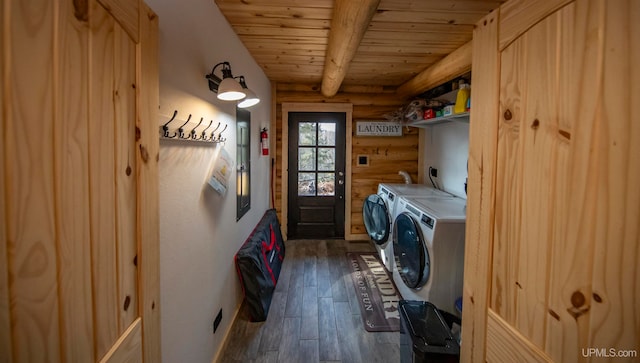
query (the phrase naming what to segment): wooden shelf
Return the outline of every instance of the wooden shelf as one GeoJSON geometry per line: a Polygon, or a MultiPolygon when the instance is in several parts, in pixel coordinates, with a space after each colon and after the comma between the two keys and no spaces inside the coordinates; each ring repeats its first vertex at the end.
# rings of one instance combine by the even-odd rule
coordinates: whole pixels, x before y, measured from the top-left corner
{"type": "Polygon", "coordinates": [[[434,125],[456,121],[469,122],[469,118],[470,112],[465,112],[461,113],[444,116],[423,120],[417,121],[407,124],[407,126],[420,127],[432,126],[434,125]]]}

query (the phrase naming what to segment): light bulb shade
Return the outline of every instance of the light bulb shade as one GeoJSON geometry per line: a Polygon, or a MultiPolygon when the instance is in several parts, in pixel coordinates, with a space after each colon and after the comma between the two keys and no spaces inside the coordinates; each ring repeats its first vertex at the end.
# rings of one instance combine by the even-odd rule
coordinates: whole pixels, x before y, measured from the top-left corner
{"type": "Polygon", "coordinates": [[[240,108],[247,108],[255,105],[259,103],[261,101],[260,100],[255,93],[251,90],[245,87],[244,92],[246,93],[246,97],[243,100],[239,101],[237,106],[240,108]]]}
{"type": "Polygon", "coordinates": [[[232,101],[243,99],[246,95],[241,85],[236,81],[230,77],[229,78],[225,78],[219,83],[217,97],[219,100],[232,101]]]}

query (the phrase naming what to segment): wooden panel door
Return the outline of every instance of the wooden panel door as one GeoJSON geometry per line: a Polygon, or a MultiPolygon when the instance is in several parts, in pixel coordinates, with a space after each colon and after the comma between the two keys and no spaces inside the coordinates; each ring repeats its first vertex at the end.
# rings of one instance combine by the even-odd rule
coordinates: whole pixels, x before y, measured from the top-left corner
{"type": "Polygon", "coordinates": [[[344,238],[345,193],[345,113],[338,113],[291,112],[289,116],[289,174],[288,238],[344,238]]]}
{"type": "Polygon", "coordinates": [[[640,352],[639,302],[640,260],[640,166],[638,162],[640,135],[638,112],[630,96],[639,88],[640,74],[636,66],[640,60],[640,2],[630,1],[578,0],[573,2],[556,0],[542,1],[511,0],[481,21],[474,34],[473,87],[475,91],[470,127],[469,202],[466,249],[462,350],[463,361],[482,362],[526,361],[567,362],[638,361],[640,352]]]}
{"type": "Polygon", "coordinates": [[[84,1],[23,1],[3,0],[1,8],[3,52],[1,58],[2,131],[0,149],[1,202],[0,246],[0,362],[85,362],[96,361],[159,362],[159,356],[157,168],[158,137],[154,115],[158,105],[157,20],[154,13],[141,2],[120,0],[84,1]]]}

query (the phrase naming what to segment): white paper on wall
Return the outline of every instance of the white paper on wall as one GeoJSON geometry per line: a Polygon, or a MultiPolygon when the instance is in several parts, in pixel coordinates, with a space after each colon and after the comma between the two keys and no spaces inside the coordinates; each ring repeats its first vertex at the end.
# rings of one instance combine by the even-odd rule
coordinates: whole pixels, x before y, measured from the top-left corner
{"type": "Polygon", "coordinates": [[[222,148],[215,162],[212,174],[208,181],[209,185],[221,195],[225,195],[228,187],[228,184],[231,173],[234,169],[234,161],[227,151],[223,148],[222,148]]]}

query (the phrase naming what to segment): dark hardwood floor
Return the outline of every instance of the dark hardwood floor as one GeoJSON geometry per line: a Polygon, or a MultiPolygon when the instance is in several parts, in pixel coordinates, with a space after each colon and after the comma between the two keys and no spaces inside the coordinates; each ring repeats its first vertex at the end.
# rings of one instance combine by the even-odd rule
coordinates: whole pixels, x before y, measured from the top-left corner
{"type": "Polygon", "coordinates": [[[306,362],[382,362],[387,363],[400,361],[399,332],[386,332],[372,333],[365,331],[350,274],[346,251],[373,251],[374,247],[368,242],[349,242],[342,240],[294,240],[286,242],[286,255],[267,320],[263,322],[249,322],[247,312],[243,307],[232,327],[218,362],[281,362],[285,363],[306,362]]]}

